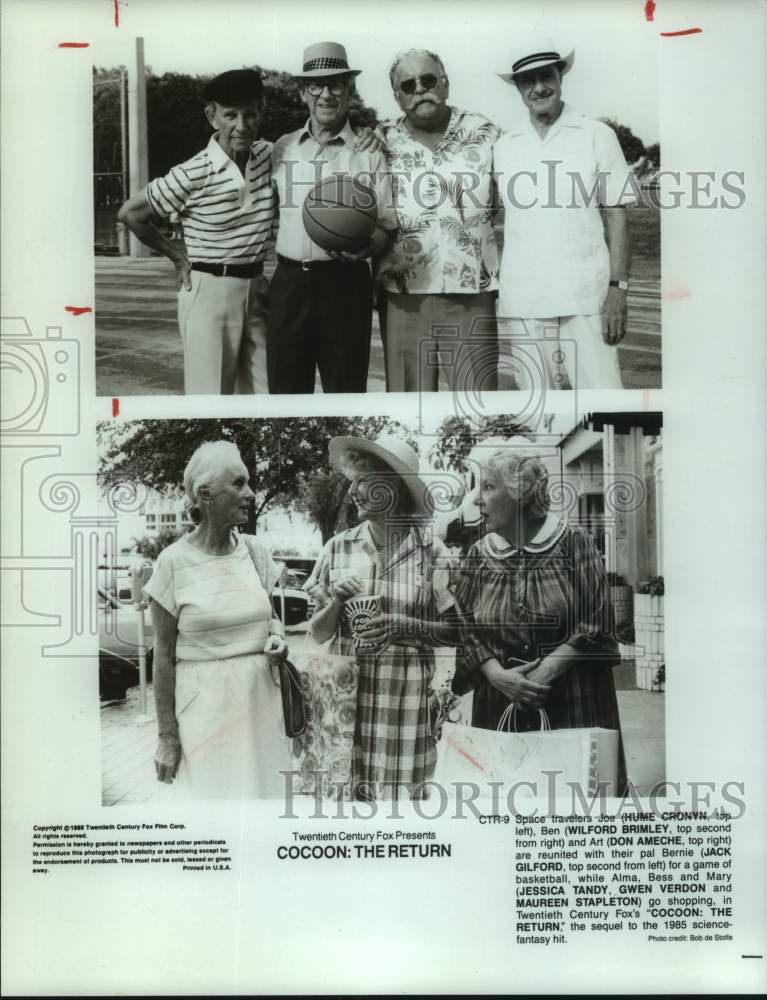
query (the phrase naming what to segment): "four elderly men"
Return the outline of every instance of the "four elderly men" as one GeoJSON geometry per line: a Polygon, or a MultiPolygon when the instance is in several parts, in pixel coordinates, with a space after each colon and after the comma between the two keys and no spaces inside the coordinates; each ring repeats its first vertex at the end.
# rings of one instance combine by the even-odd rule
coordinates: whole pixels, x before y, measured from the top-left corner
{"type": "Polygon", "coordinates": [[[400,55],[391,67],[390,80],[402,117],[358,134],[349,124],[348,111],[358,70],[350,68],[344,46],[327,42],[308,47],[295,79],[309,116],[305,126],[271,144],[256,137],[264,109],[260,74],[251,70],[227,71],[206,87],[206,115],[214,133],[205,149],[125,202],[119,217],[141,240],[175,262],[187,394],[311,393],[318,372],[324,392],[365,392],[367,380],[375,283],[389,391],[436,390],[440,359],[452,390],[496,389],[500,350],[509,360],[518,388],[621,388],[616,346],[625,334],[629,247],[626,207],[634,201],[631,175],[612,128],[577,113],[562,101],[562,79],[574,62],[547,43],[520,54],[503,79],[515,86],[529,114],[524,121],[504,134],[487,118],[450,106],[448,73],[437,54],[417,49],[400,55]],[[316,183],[335,174],[348,174],[374,186],[379,216],[368,245],[357,253],[326,252],[309,237],[302,223],[303,198],[316,183]],[[181,248],[164,237],[156,223],[167,218],[181,223],[185,239],[181,248]],[[277,268],[269,286],[263,276],[264,259],[276,236],[277,268]],[[503,254],[497,245],[495,223],[500,208],[504,216],[503,254]]]}

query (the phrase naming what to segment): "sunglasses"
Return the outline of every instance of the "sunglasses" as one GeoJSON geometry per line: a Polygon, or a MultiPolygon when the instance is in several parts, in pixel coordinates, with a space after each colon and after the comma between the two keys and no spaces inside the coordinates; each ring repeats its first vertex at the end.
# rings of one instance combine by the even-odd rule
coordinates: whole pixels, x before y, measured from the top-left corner
{"type": "Polygon", "coordinates": [[[312,96],[319,96],[326,87],[331,95],[336,96],[341,96],[346,90],[346,80],[328,81],[322,80],[314,82],[305,82],[305,87],[308,93],[312,96]]]}
{"type": "Polygon", "coordinates": [[[414,78],[410,78],[400,81],[399,88],[405,95],[413,95],[419,82],[424,90],[432,90],[437,84],[439,78],[435,74],[427,73],[414,78]]]}

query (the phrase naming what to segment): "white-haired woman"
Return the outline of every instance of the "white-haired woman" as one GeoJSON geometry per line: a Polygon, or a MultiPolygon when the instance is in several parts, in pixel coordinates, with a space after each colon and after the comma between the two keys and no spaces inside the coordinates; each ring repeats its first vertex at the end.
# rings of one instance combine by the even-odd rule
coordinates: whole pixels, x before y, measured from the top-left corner
{"type": "Polygon", "coordinates": [[[352,760],[352,793],[356,798],[395,797],[404,791],[412,797],[422,797],[436,763],[435,744],[431,734],[430,683],[435,667],[434,646],[456,642],[455,626],[448,619],[453,608],[447,550],[433,534],[429,518],[431,513],[423,480],[418,475],[418,456],[405,442],[386,434],[374,441],[349,437],[334,438],[330,443],[330,463],[350,479],[349,494],[356,507],[361,524],[333,537],[325,546],[306,588],[318,603],[311,625],[312,636],[321,643],[332,637],[331,652],[355,656],[358,667],[357,707],[352,760]],[[382,612],[371,621],[365,635],[366,648],[355,647],[344,611],[345,601],[358,594],[381,595],[382,612]]]}
{"type": "MultiPolygon", "coordinates": [[[[520,707],[517,729],[527,730],[539,728],[538,708],[545,708],[552,728],[603,727],[621,731],[612,668],[619,662],[603,561],[590,535],[580,527],[567,524],[549,510],[548,473],[533,442],[518,437],[504,446],[490,445],[482,459],[477,501],[488,533],[472,546],[460,565],[455,590],[456,603],[464,621],[461,675],[474,688],[472,723],[476,726],[495,729],[510,701],[520,707]]],[[[618,792],[625,786],[625,764],[621,745],[619,757],[618,792]]]]}
{"type": "Polygon", "coordinates": [[[272,614],[270,594],[282,571],[255,539],[236,530],[247,522],[249,505],[253,499],[248,472],[235,445],[223,440],[200,445],[185,468],[184,485],[195,529],[164,549],[146,588],[155,635],[154,686],[159,738],[155,762],[158,781],[176,782],[180,792],[203,798],[280,797],[283,787],[280,771],[290,768],[290,746],[284,735],[280,690],[272,676],[272,661],[287,653],[281,623],[272,614]]]}

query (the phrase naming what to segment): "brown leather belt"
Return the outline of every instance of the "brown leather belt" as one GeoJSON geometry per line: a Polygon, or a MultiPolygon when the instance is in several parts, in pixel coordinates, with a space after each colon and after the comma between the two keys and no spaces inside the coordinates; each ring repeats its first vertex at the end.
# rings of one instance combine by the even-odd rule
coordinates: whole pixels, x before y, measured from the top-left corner
{"type": "Polygon", "coordinates": [[[198,262],[191,262],[191,269],[202,272],[211,274],[215,276],[231,276],[241,278],[251,278],[263,274],[263,263],[239,264],[217,264],[198,262]]]}

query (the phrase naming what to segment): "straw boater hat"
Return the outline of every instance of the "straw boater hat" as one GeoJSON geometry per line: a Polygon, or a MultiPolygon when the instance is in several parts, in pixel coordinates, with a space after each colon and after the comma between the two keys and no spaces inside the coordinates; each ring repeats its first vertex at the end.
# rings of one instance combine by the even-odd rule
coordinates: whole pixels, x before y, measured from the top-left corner
{"type": "Polygon", "coordinates": [[[322,78],[343,75],[358,76],[362,71],[350,68],[345,47],[337,43],[331,42],[321,42],[309,46],[304,50],[303,59],[303,68],[301,72],[294,74],[294,79],[301,79],[322,78]]]}
{"type": "Polygon", "coordinates": [[[374,442],[368,439],[349,436],[342,436],[331,439],[329,447],[329,458],[332,466],[344,474],[343,463],[344,454],[349,450],[365,452],[377,457],[392,469],[403,481],[412,495],[417,513],[424,514],[432,514],[432,508],[426,483],[419,474],[419,457],[413,448],[401,439],[393,435],[380,435],[374,442]]]}
{"type": "Polygon", "coordinates": [[[509,83],[514,83],[516,74],[546,66],[559,64],[562,76],[571,69],[574,61],[574,49],[565,55],[551,43],[551,39],[538,39],[537,44],[529,45],[518,51],[512,64],[512,72],[505,74],[498,74],[503,80],[509,83]]]}

